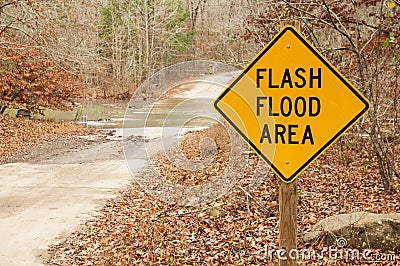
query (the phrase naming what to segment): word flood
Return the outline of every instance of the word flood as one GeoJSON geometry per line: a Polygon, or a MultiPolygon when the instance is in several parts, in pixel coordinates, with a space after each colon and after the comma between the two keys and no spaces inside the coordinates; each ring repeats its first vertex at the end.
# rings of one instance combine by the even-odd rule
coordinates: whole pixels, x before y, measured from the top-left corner
{"type": "Polygon", "coordinates": [[[282,97],[279,101],[279,108],[276,104],[274,105],[274,102],[277,98],[262,96],[256,97],[256,112],[257,116],[263,115],[274,116],[279,116],[288,117],[292,115],[299,117],[303,117],[307,115],[310,117],[314,117],[319,115],[321,110],[321,103],[319,98],[315,97],[309,97],[307,98],[300,96],[293,99],[287,96],[282,97]],[[274,111],[273,107],[275,106],[276,108],[274,111]]]}

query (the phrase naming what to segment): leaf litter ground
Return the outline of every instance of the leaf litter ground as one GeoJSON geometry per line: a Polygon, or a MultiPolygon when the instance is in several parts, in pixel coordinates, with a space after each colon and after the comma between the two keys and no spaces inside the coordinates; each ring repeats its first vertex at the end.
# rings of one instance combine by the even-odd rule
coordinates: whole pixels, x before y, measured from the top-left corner
{"type": "MultiPolygon", "coordinates": [[[[267,253],[278,246],[278,180],[270,171],[265,173],[265,177],[255,189],[251,181],[259,159],[253,155],[248,161],[245,173],[239,181],[226,195],[209,203],[191,207],[181,207],[164,203],[153,198],[138,185],[134,183],[117,197],[106,204],[97,217],[89,220],[63,243],[52,247],[53,256],[48,263],[52,265],[277,265],[277,258],[268,258],[267,253]]],[[[298,215],[298,231],[299,247],[317,251],[325,248],[322,243],[303,243],[300,238],[319,220],[335,214],[363,211],[378,213],[400,212],[400,197],[398,193],[386,193],[382,187],[376,163],[369,152],[368,141],[361,139],[353,139],[349,133],[335,144],[308,168],[298,179],[299,208],[298,215]]],[[[211,181],[225,170],[230,151],[228,147],[229,137],[217,126],[195,133],[190,133],[168,154],[160,154],[153,159],[159,171],[171,182],[187,186],[203,184],[211,181]],[[207,148],[202,147],[201,141],[204,137],[213,138],[216,144],[216,157],[203,171],[189,171],[176,168],[168,159],[173,154],[179,151],[192,160],[203,159],[207,154],[207,148]]],[[[317,260],[299,261],[303,265],[397,265],[392,260],[388,262],[332,260],[326,256],[317,260]]],[[[400,191],[399,180],[394,180],[392,186],[396,191],[400,191]]],[[[395,160],[399,168],[399,147],[397,143],[395,160]]]]}
{"type": "Polygon", "coordinates": [[[0,164],[10,161],[16,156],[23,157],[23,155],[29,147],[32,147],[52,140],[71,137],[72,138],[79,136],[93,134],[95,130],[90,128],[87,128],[70,123],[60,123],[43,120],[35,120],[19,118],[12,118],[6,115],[0,115],[0,164]]]}

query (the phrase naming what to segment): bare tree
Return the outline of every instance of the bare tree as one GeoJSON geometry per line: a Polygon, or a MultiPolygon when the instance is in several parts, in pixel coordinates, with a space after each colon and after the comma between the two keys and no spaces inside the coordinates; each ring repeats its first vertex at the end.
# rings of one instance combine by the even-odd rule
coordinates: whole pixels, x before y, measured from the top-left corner
{"type": "Polygon", "coordinates": [[[360,1],[342,2],[322,0],[314,1],[289,1],[285,0],[262,6],[264,11],[255,16],[249,16],[246,25],[251,29],[243,32],[242,38],[265,44],[282,24],[295,23],[324,54],[328,57],[364,92],[371,102],[371,109],[366,119],[359,124],[359,129],[369,136],[373,153],[377,159],[380,174],[384,188],[389,192],[393,188],[392,183],[395,176],[400,177],[394,161],[394,147],[399,140],[398,125],[398,76],[400,60],[397,50],[400,42],[394,37],[400,35],[400,30],[398,26],[399,14],[393,0],[360,1]]]}

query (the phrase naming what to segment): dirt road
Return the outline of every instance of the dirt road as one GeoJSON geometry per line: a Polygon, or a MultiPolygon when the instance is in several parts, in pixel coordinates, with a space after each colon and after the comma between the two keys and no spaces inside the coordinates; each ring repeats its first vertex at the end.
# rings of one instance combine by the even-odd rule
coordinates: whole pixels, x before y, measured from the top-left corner
{"type": "MultiPolygon", "coordinates": [[[[127,187],[147,164],[148,153],[154,154],[160,152],[160,146],[165,149],[174,144],[174,136],[178,133],[184,133],[179,126],[173,126],[166,129],[164,123],[162,127],[147,128],[145,135],[139,135],[144,129],[137,128],[130,133],[132,137],[123,136],[130,153],[124,155],[121,129],[114,132],[114,136],[110,138],[110,131],[105,131],[101,134],[95,135],[92,139],[74,138],[59,140],[31,149],[11,163],[0,165],[0,238],[0,266],[9,265],[43,265],[48,255],[48,246],[62,241],[81,224],[96,215],[96,211],[102,207],[106,200],[118,195],[118,191],[127,187]],[[163,140],[160,145],[160,138],[155,137],[160,129],[164,129],[163,140]],[[143,144],[143,138],[147,138],[145,148],[143,144]],[[128,171],[126,160],[129,164],[128,171]]],[[[215,85],[215,81],[203,83],[198,85],[192,85],[192,90],[181,95],[177,95],[178,98],[215,97],[223,87],[215,85]]],[[[202,104],[204,112],[213,112],[210,104],[202,104]]],[[[198,112],[190,104],[187,108],[197,116],[198,112]]],[[[232,79],[232,74],[219,76],[226,80],[232,79]]],[[[178,112],[175,117],[185,118],[178,112]]],[[[183,108],[183,112],[188,112],[183,108]]]]}
{"type": "MultiPolygon", "coordinates": [[[[0,265],[42,265],[42,261],[46,256],[48,245],[55,243],[73,231],[80,223],[96,214],[94,210],[102,206],[107,199],[116,195],[116,191],[125,187],[132,178],[126,166],[120,141],[112,140],[107,141],[100,135],[93,140],[87,140],[71,139],[49,143],[41,147],[36,148],[24,157],[19,158],[15,163],[0,165],[0,235],[2,240],[0,244],[0,265]]],[[[140,162],[140,154],[137,155],[138,163],[140,162]]],[[[138,168],[142,166],[138,164],[138,168]]]]}

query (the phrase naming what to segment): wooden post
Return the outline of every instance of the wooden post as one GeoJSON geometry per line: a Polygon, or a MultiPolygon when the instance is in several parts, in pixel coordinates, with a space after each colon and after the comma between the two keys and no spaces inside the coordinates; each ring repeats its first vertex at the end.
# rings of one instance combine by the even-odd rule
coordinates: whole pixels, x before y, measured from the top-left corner
{"type": "MultiPolygon", "coordinates": [[[[297,179],[288,184],[283,182],[279,179],[279,243],[280,249],[285,249],[286,253],[281,257],[286,257],[288,260],[279,260],[279,266],[292,266],[297,265],[296,260],[291,260],[289,254],[290,250],[297,249],[297,183],[297,179]]],[[[292,252],[292,257],[296,258],[296,253],[292,252]]]]}

